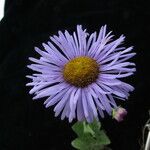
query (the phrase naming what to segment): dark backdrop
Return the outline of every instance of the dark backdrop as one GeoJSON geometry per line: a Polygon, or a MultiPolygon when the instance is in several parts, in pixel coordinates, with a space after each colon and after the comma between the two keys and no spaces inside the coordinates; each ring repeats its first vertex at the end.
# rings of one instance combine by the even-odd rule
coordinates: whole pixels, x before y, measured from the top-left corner
{"type": "Polygon", "coordinates": [[[69,29],[69,31],[73,31],[77,24],[82,24],[90,31],[99,30],[101,25],[108,24],[108,28],[113,30],[118,37],[122,32],[127,36],[126,43],[127,46],[134,45],[137,54],[134,60],[137,65],[137,71],[134,77],[128,78],[128,81],[135,86],[135,90],[131,95],[128,101],[124,105],[128,111],[128,115],[123,123],[118,123],[106,116],[106,119],[102,120],[103,126],[112,141],[111,147],[115,150],[137,150],[140,148],[139,144],[139,140],[141,136],[142,127],[148,118],[148,109],[150,108],[149,97],[150,81],[149,68],[150,51],[149,47],[150,39],[150,10],[148,0],[100,0],[19,0],[6,0],[5,15],[0,24],[0,150],[25,150],[29,149],[36,150],[69,150],[73,149],[70,145],[71,140],[76,136],[71,130],[71,125],[66,120],[62,122],[59,118],[55,118],[52,109],[45,109],[43,105],[43,101],[32,101],[32,97],[28,94],[29,88],[25,87],[27,80],[24,76],[31,72],[26,67],[29,62],[27,57],[36,55],[33,49],[34,46],[41,46],[40,43],[47,41],[50,35],[55,34],[59,30],[69,29]]]}

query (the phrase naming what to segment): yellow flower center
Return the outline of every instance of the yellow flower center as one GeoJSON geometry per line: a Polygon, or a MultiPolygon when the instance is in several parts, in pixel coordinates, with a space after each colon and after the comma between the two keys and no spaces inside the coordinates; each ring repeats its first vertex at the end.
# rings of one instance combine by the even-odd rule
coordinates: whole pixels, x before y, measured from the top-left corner
{"type": "Polygon", "coordinates": [[[78,57],[73,59],[67,63],[64,67],[63,72],[63,76],[66,82],[67,82],[77,87],[83,87],[81,88],[85,87],[90,84],[94,82],[95,82],[98,77],[99,71],[99,66],[97,62],[93,59],[85,56],[80,56],[82,57],[78,57]]]}

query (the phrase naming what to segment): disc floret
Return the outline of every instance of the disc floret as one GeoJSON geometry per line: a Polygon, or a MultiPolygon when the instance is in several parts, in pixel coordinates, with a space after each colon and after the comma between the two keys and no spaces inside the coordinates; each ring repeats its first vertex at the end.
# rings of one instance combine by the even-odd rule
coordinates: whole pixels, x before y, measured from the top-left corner
{"type": "Polygon", "coordinates": [[[71,84],[77,87],[85,87],[94,82],[98,78],[99,70],[99,66],[97,62],[93,59],[89,57],[85,56],[80,56],[82,57],[77,57],[68,62],[64,67],[63,72],[63,76],[66,81],[71,84]]]}

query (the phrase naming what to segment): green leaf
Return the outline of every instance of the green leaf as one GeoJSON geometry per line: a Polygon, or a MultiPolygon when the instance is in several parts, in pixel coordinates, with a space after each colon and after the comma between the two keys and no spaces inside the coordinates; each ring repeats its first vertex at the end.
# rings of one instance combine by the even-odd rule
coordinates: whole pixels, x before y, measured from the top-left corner
{"type": "Polygon", "coordinates": [[[88,139],[87,142],[84,138],[84,141],[82,138],[78,138],[73,141],[71,142],[73,143],[71,143],[73,147],[79,150],[104,150],[104,145],[99,144],[97,141],[92,139],[93,140],[88,139]]]}
{"type": "Polygon", "coordinates": [[[82,136],[84,133],[84,129],[83,122],[76,122],[72,127],[73,131],[79,136],[82,136]]]}
{"type": "Polygon", "coordinates": [[[84,143],[78,138],[76,138],[76,139],[71,142],[73,143],[71,143],[73,147],[79,150],[84,150],[84,143]]]}
{"type": "Polygon", "coordinates": [[[110,139],[109,139],[104,130],[99,131],[96,135],[97,141],[99,141],[99,143],[103,145],[107,145],[111,143],[110,139]]]}
{"type": "Polygon", "coordinates": [[[99,121],[95,120],[93,122],[89,124],[90,128],[96,133],[100,131],[101,125],[101,123],[99,121]]]}
{"type": "Polygon", "coordinates": [[[90,125],[84,122],[83,125],[84,129],[84,133],[89,133],[93,136],[95,136],[95,133],[90,126],[90,125]]]}
{"type": "Polygon", "coordinates": [[[100,130],[101,126],[100,122],[99,122],[96,120],[91,123],[90,124],[85,122],[78,122],[74,124],[72,128],[74,132],[78,135],[78,138],[77,138],[71,143],[73,147],[79,150],[104,150],[104,147],[109,144],[110,144],[110,140],[109,139],[105,133],[104,130],[100,130]]]}

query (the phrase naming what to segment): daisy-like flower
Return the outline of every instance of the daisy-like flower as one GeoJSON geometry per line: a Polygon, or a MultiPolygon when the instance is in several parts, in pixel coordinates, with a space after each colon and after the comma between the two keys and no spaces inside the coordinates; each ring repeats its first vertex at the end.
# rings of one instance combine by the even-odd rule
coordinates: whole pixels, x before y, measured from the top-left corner
{"type": "Polygon", "coordinates": [[[48,42],[43,44],[44,50],[40,50],[39,48],[35,47],[35,51],[40,54],[40,58],[38,59],[30,57],[29,60],[35,63],[28,66],[32,70],[38,72],[30,76],[26,76],[32,80],[32,82],[28,83],[27,86],[33,86],[29,93],[35,95],[32,99],[37,99],[45,97],[47,98],[44,103],[47,108],[53,105],[55,106],[54,108],[55,116],[61,115],[61,119],[68,118],[70,123],[75,117],[80,121],[85,120],[92,123],[93,119],[97,119],[104,116],[104,111],[111,115],[113,109],[117,108],[117,105],[114,99],[115,98],[123,100],[127,99],[131,90],[132,92],[134,88],[130,85],[120,80],[122,78],[132,75],[135,70],[135,64],[127,61],[136,54],[132,52],[133,47],[126,48],[122,46],[125,37],[122,35],[117,39],[113,41],[111,33],[112,32],[106,33],[106,25],[102,26],[98,34],[95,32],[91,34],[87,33],[86,30],[83,30],[81,25],[77,25],[77,32],[75,32],[71,35],[67,30],[63,34],[60,30],[57,35],[52,36],[48,42]]]}

